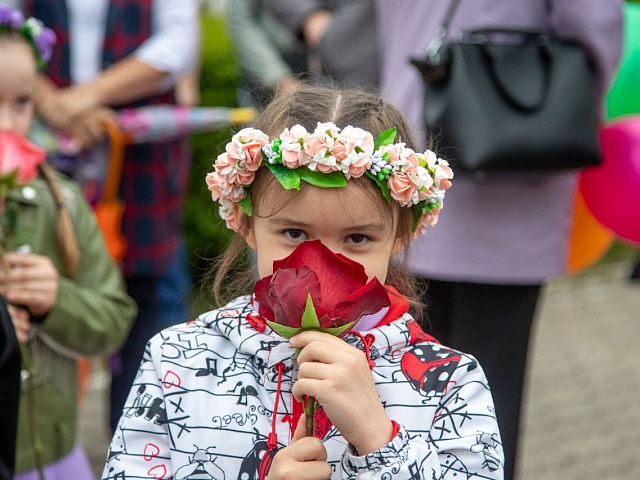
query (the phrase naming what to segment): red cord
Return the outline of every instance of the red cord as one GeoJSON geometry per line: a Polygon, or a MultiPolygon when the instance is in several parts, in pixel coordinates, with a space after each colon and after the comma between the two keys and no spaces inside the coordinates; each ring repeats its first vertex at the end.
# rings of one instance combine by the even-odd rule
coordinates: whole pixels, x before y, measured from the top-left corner
{"type": "Polygon", "coordinates": [[[274,450],[277,446],[276,419],[278,408],[281,391],[282,377],[285,368],[284,363],[280,362],[275,366],[278,373],[278,377],[276,391],[276,395],[274,403],[274,409],[272,417],[272,429],[267,439],[267,445],[269,450],[274,450]]]}

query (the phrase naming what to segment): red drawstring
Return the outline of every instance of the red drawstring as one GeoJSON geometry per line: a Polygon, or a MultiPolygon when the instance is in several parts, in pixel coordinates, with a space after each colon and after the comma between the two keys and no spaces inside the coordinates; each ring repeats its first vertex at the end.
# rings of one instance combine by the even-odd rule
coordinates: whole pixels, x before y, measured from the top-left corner
{"type": "Polygon", "coordinates": [[[269,434],[267,440],[267,445],[269,450],[273,450],[277,447],[276,418],[277,414],[279,401],[281,393],[282,376],[285,369],[285,365],[281,362],[280,362],[275,365],[278,375],[276,390],[276,395],[274,403],[274,409],[272,419],[272,430],[269,434]]]}
{"type": "Polygon", "coordinates": [[[246,318],[247,320],[252,326],[255,329],[260,333],[264,333],[264,332],[266,328],[266,323],[260,316],[252,314],[248,314],[246,318]]]}
{"type": "Polygon", "coordinates": [[[375,336],[372,334],[368,334],[365,336],[356,331],[353,330],[350,332],[360,338],[364,346],[364,350],[370,370],[372,370],[375,366],[375,361],[371,359],[370,349],[373,344],[375,340],[375,336]]]}

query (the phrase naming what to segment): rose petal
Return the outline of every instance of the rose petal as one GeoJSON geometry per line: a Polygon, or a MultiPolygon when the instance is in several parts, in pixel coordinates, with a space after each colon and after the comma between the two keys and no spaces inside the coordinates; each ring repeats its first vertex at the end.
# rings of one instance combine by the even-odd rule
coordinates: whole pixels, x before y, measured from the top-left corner
{"type": "Polygon", "coordinates": [[[333,312],[334,316],[345,319],[346,323],[359,320],[364,315],[375,313],[391,304],[388,293],[383,285],[379,282],[377,278],[374,279],[356,291],[351,294],[341,302],[336,305],[333,312]]]}
{"type": "Polygon", "coordinates": [[[321,284],[321,303],[314,303],[319,317],[339,302],[344,299],[345,292],[353,292],[366,283],[368,277],[362,265],[340,254],[334,253],[318,240],[303,242],[285,259],[274,262],[273,267],[275,271],[281,268],[297,268],[304,265],[316,272],[321,284]]]}
{"type": "Polygon", "coordinates": [[[316,274],[306,266],[302,266],[297,270],[293,268],[288,268],[277,270],[273,275],[270,284],[270,304],[275,316],[275,322],[282,325],[298,328],[301,326],[301,319],[304,312],[308,296],[310,293],[314,302],[319,304],[320,290],[320,282],[316,274]]]}

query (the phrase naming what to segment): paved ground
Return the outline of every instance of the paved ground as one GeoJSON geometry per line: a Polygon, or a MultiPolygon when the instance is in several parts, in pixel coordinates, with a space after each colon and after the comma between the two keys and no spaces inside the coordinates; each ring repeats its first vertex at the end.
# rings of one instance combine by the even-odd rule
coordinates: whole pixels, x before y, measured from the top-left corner
{"type": "MultiPolygon", "coordinates": [[[[518,480],[640,480],[640,282],[632,283],[628,281],[631,264],[629,260],[621,260],[593,268],[584,274],[552,282],[545,291],[534,333],[530,362],[518,480]]],[[[106,388],[109,378],[98,363],[80,420],[80,437],[92,460],[99,479],[109,440],[106,430],[106,388]]]]}

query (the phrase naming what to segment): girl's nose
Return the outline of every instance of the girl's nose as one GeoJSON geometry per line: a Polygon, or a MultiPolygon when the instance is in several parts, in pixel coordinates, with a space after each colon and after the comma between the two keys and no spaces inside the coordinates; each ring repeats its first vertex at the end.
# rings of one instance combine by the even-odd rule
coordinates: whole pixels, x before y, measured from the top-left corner
{"type": "Polygon", "coordinates": [[[13,117],[7,108],[0,107],[0,130],[9,131],[15,131],[15,122],[13,121],[13,117]]]}

